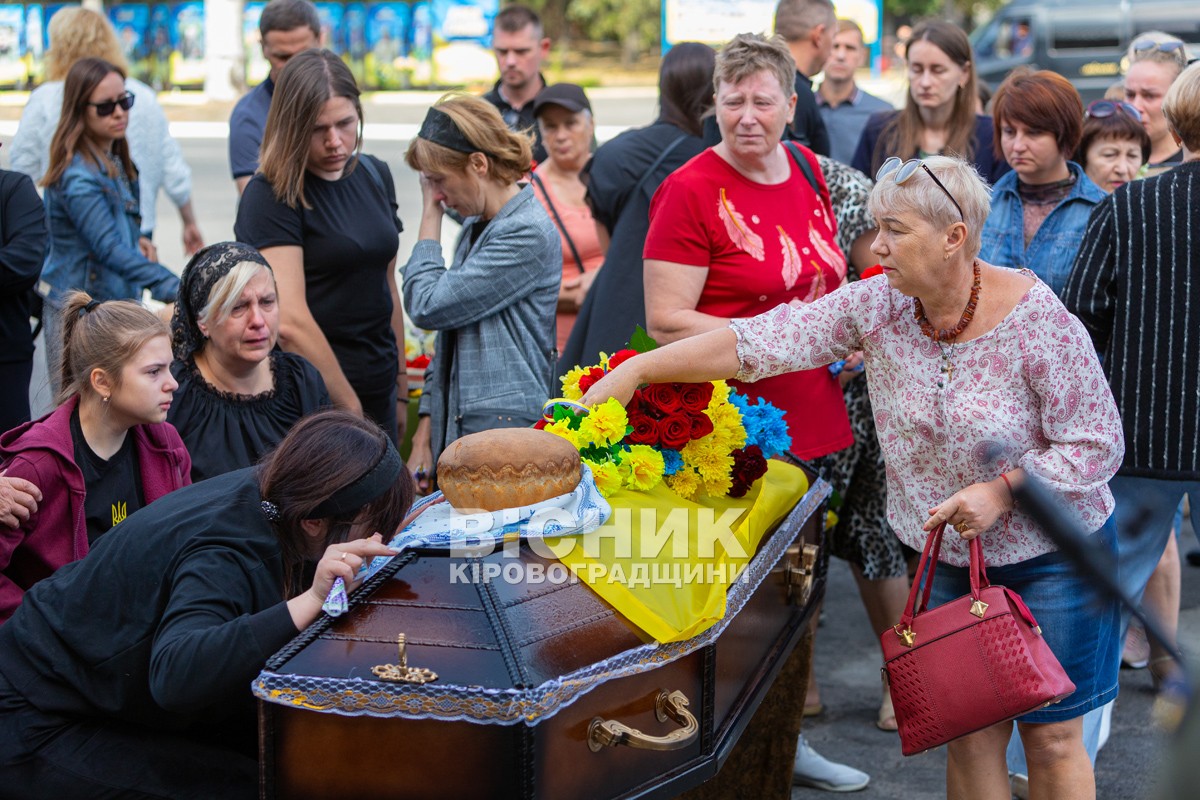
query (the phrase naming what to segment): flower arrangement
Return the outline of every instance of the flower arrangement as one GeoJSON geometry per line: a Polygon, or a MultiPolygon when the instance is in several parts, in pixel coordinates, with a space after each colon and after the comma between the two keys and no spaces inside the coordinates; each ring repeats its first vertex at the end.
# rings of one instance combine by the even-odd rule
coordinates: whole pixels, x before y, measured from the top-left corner
{"type": "Polygon", "coordinates": [[[569,403],[550,402],[546,418],[536,426],[566,439],[576,446],[592,471],[599,491],[607,497],[622,487],[645,492],[662,481],[680,497],[692,501],[701,495],[743,497],[767,469],[767,460],[791,446],[783,411],[763,400],[751,401],[724,382],[652,384],[638,388],[626,408],[613,398],[587,409],[576,402],[603,376],[629,358],[657,346],[639,326],[629,348],[601,358],[599,365],[572,368],[562,379],[563,396],[569,403]]]}

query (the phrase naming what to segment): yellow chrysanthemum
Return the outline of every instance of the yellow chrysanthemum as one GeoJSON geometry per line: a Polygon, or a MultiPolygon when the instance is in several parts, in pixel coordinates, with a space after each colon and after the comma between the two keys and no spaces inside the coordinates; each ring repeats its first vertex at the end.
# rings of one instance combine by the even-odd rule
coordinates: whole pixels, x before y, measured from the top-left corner
{"type": "Polygon", "coordinates": [[[602,496],[608,497],[620,489],[622,485],[622,479],[616,464],[609,462],[597,463],[590,461],[586,461],[592,472],[598,490],[602,496]]]}
{"type": "Polygon", "coordinates": [[[727,477],[733,465],[733,460],[729,453],[729,449],[721,446],[716,440],[714,436],[710,435],[688,443],[681,452],[686,464],[695,468],[705,480],[714,480],[723,476],[727,477]]]}
{"type": "Polygon", "coordinates": [[[746,435],[740,412],[732,403],[723,402],[715,405],[710,404],[707,413],[714,426],[714,433],[723,448],[729,450],[740,448],[745,445],[746,435]]]}
{"type": "Polygon", "coordinates": [[[587,370],[582,367],[576,366],[570,370],[561,378],[562,392],[564,398],[572,400],[577,400],[581,398],[583,394],[579,387],[581,378],[586,374],[587,370]]]}
{"type": "Polygon", "coordinates": [[[727,402],[729,396],[730,388],[724,380],[713,381],[713,392],[709,404],[709,410],[715,406],[727,402]]]}
{"type": "Polygon", "coordinates": [[[696,496],[701,487],[700,478],[694,470],[685,467],[665,479],[668,486],[672,491],[684,500],[693,500],[696,496]]]}
{"type": "Polygon", "coordinates": [[[610,398],[604,403],[593,407],[588,415],[582,422],[580,428],[584,435],[598,446],[607,447],[621,440],[625,435],[628,424],[628,417],[625,408],[614,398],[610,398]]]}
{"type": "Polygon", "coordinates": [[[622,455],[622,466],[628,466],[629,471],[625,482],[632,490],[647,491],[655,486],[662,480],[665,464],[662,454],[650,446],[644,445],[632,445],[628,453],[622,455]]]}
{"type": "MultiPolygon", "coordinates": [[[[723,475],[705,476],[704,481],[705,492],[712,497],[723,497],[727,495],[732,485],[732,480],[727,470],[723,475]]],[[[732,465],[732,458],[730,462],[732,465]]]]}

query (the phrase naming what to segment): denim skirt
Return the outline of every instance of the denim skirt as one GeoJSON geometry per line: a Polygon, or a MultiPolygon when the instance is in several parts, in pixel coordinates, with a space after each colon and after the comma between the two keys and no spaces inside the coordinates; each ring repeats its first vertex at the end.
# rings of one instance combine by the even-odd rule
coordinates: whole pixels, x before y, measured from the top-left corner
{"type": "MultiPolygon", "coordinates": [[[[1015,564],[987,568],[988,582],[1015,590],[1029,607],[1042,630],[1045,640],[1077,689],[1057,704],[1025,714],[1017,721],[1033,723],[1052,723],[1076,718],[1113,700],[1118,693],[1121,646],[1121,619],[1119,602],[1102,593],[1095,578],[1083,575],[1072,561],[1061,552],[1055,551],[1015,564]]],[[[968,569],[938,563],[929,605],[930,609],[970,593],[968,569]]],[[[1088,538],[1116,564],[1116,540],[1114,523],[1111,517],[1104,526],[1088,538]]]]}

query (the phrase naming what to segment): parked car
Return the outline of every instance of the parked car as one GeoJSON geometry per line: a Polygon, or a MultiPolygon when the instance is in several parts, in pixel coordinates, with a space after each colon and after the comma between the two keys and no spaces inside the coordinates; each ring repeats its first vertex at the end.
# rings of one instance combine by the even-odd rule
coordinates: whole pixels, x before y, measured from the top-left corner
{"type": "Polygon", "coordinates": [[[1124,74],[1126,50],[1133,39],[1147,31],[1162,31],[1188,42],[1190,54],[1200,53],[1200,3],[1195,0],[1057,0],[1052,5],[1040,0],[1014,0],[998,11],[990,21],[975,30],[970,36],[976,56],[978,77],[995,88],[1013,68],[1023,65],[1054,71],[1071,80],[1086,102],[1101,97],[1106,89],[1124,74]]]}

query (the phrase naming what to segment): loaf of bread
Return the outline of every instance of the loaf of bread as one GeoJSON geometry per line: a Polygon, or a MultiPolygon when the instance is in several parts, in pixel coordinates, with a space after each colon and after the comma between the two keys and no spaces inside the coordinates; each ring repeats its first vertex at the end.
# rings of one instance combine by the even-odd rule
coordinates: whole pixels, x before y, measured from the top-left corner
{"type": "Polygon", "coordinates": [[[461,512],[491,511],[528,505],[574,491],[581,478],[581,461],[578,451],[566,440],[553,434],[530,428],[507,428],[486,431],[465,436],[451,443],[440,456],[437,466],[438,485],[453,508],[461,512]]]}

